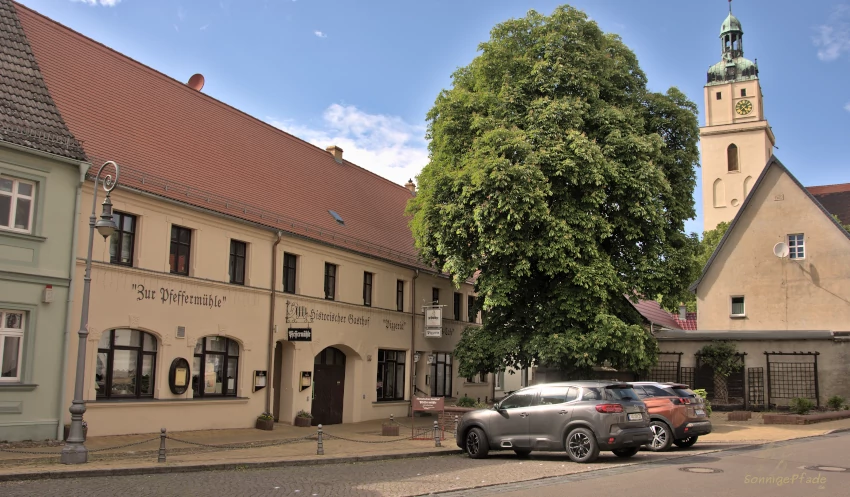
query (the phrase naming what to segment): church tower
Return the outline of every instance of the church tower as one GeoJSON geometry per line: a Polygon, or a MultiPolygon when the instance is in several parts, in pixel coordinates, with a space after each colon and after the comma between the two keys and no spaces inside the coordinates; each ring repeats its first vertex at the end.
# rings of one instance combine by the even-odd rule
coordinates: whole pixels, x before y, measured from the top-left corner
{"type": "Polygon", "coordinates": [[[713,230],[720,222],[732,220],[770,157],[775,143],[774,135],[764,116],[763,101],[756,63],[744,58],[743,43],[743,30],[740,22],[732,13],[730,0],[729,14],[721,26],[720,36],[721,46],[721,61],[710,67],[707,74],[707,83],[704,88],[706,126],[700,128],[700,140],[702,164],[703,214],[703,230],[713,230]]]}

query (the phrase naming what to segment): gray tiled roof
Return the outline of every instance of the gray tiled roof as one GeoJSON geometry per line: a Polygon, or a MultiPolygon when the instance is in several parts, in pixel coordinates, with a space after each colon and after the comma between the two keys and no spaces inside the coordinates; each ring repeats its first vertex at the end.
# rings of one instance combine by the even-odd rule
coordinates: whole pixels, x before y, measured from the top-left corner
{"type": "Polygon", "coordinates": [[[86,156],[79,142],[69,130],[49,93],[17,14],[15,6],[10,0],[0,0],[0,140],[46,152],[78,160],[85,160],[86,156]]]}

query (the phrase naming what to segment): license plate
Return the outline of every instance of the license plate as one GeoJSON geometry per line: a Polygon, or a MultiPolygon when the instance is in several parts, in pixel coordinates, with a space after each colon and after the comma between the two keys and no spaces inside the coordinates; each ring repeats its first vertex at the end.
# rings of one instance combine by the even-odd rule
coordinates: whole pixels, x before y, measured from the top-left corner
{"type": "Polygon", "coordinates": [[[701,409],[696,409],[695,412],[696,415],[699,416],[703,416],[705,415],[705,411],[701,409]]]}
{"type": "Polygon", "coordinates": [[[629,421],[639,421],[643,419],[642,414],[640,413],[629,413],[628,416],[629,421]]]}

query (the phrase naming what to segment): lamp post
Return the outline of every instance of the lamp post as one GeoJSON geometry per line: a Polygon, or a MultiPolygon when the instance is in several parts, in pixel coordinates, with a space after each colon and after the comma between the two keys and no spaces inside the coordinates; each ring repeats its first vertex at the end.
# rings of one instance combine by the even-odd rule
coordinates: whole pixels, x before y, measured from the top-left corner
{"type": "Polygon", "coordinates": [[[78,333],[79,339],[74,394],[74,398],[69,409],[71,416],[71,423],[68,437],[61,453],[61,463],[66,464],[79,464],[87,462],[88,451],[84,444],[83,427],[83,415],[86,410],[83,398],[86,355],[86,344],[88,336],[88,317],[90,293],[93,240],[95,228],[105,239],[114,233],[117,228],[112,217],[112,204],[110,198],[110,193],[118,183],[119,167],[114,161],[107,161],[100,168],[95,178],[92,209],[90,217],[90,226],[84,282],[80,329],[78,333]],[[103,188],[106,193],[106,197],[102,205],[102,212],[99,221],[96,216],[98,185],[101,173],[110,164],[115,170],[115,178],[110,173],[103,178],[103,188]]]}

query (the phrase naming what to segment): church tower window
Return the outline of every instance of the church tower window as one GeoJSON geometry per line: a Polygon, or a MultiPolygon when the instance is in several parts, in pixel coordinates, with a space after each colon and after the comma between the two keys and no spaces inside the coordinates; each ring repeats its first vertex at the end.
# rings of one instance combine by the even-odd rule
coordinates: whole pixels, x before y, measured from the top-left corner
{"type": "Polygon", "coordinates": [[[727,158],[728,172],[739,172],[738,149],[735,144],[730,144],[727,149],[727,158]]]}

